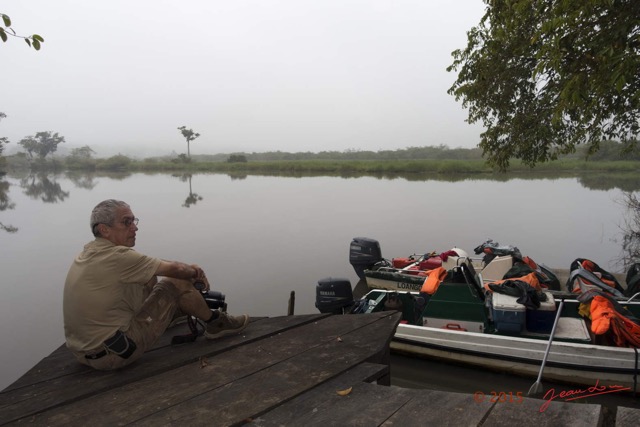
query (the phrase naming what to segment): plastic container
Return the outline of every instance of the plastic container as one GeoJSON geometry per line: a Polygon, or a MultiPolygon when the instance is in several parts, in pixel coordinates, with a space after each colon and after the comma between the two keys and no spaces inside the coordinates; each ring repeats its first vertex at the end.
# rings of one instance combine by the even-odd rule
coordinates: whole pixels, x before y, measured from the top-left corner
{"type": "Polygon", "coordinates": [[[496,329],[499,333],[519,335],[524,330],[526,319],[526,309],[524,305],[517,303],[517,297],[507,295],[495,292],[493,292],[492,299],[492,309],[494,322],[496,329]]]}
{"type": "Polygon", "coordinates": [[[509,255],[496,257],[487,265],[482,269],[481,273],[482,277],[485,282],[502,280],[505,274],[510,270],[513,265],[513,258],[509,255]]]}
{"type": "Polygon", "coordinates": [[[441,267],[442,265],[442,258],[439,256],[432,256],[422,261],[418,264],[418,268],[421,270],[430,270],[441,267]]]}
{"type": "Polygon", "coordinates": [[[526,328],[528,332],[543,333],[550,333],[552,329],[556,314],[556,307],[553,295],[549,292],[544,292],[548,300],[541,303],[540,307],[536,310],[526,309],[526,328]]]}
{"type": "Polygon", "coordinates": [[[415,263],[417,261],[413,258],[409,257],[404,257],[402,258],[393,258],[392,260],[392,264],[394,268],[398,268],[401,269],[415,263]]]}

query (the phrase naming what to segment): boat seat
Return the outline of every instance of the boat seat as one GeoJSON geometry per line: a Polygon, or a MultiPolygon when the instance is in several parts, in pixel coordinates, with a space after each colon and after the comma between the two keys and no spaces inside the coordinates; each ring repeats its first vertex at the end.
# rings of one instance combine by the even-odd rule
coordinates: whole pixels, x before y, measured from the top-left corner
{"type": "MultiPolygon", "coordinates": [[[[584,320],[580,318],[568,317],[559,317],[556,329],[554,336],[554,340],[581,343],[591,343],[591,338],[588,329],[584,320]]],[[[521,334],[521,336],[548,339],[549,334],[539,333],[534,333],[526,331],[521,334]]]]}

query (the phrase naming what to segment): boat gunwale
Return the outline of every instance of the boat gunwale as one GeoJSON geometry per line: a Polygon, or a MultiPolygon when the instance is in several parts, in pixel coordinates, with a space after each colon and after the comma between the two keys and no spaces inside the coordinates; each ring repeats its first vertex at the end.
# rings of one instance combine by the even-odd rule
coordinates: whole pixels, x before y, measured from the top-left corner
{"type": "MultiPolygon", "coordinates": [[[[403,343],[407,345],[427,348],[454,353],[469,355],[484,359],[499,360],[509,361],[539,366],[541,361],[541,358],[528,358],[503,354],[464,349],[408,339],[394,336],[393,341],[403,343]]],[[[636,375],[640,376],[640,365],[636,368],[612,367],[600,365],[570,364],[570,363],[556,361],[552,359],[548,359],[546,363],[547,366],[570,370],[572,371],[613,373],[614,374],[636,375]]],[[[615,347],[599,346],[606,348],[617,348],[615,347]]],[[[629,361],[634,363],[634,360],[629,361]]]]}

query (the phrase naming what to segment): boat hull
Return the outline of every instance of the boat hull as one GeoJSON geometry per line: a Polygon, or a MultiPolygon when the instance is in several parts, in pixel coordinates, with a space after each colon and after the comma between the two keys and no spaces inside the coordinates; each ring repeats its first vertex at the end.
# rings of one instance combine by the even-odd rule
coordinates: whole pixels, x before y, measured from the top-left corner
{"type": "Polygon", "coordinates": [[[366,282],[369,289],[380,289],[405,292],[407,291],[418,292],[420,291],[426,278],[425,276],[409,275],[411,274],[380,271],[373,271],[367,270],[365,273],[366,282]]]}
{"type": "MultiPolygon", "coordinates": [[[[540,368],[547,346],[547,340],[457,331],[437,328],[400,324],[391,343],[391,347],[393,351],[413,356],[433,358],[455,363],[472,365],[507,373],[535,377],[539,374],[540,368]]],[[[633,349],[554,341],[552,344],[543,374],[543,379],[587,386],[609,386],[634,391],[640,391],[637,384],[639,363],[638,356],[633,349]]]]}

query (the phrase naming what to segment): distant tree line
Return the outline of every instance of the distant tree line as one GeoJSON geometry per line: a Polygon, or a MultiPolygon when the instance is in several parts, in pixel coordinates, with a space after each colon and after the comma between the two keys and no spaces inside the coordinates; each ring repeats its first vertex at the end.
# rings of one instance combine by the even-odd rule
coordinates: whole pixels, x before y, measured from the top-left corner
{"type": "MultiPolygon", "coordinates": [[[[483,160],[482,150],[478,148],[450,148],[443,144],[436,146],[410,147],[404,149],[372,151],[351,149],[343,151],[300,152],[290,152],[276,151],[244,153],[222,154],[193,156],[194,161],[229,161],[236,156],[242,156],[249,162],[290,161],[321,160],[377,161],[398,160],[483,160]]],[[[599,143],[600,149],[596,153],[590,154],[587,147],[582,147],[574,153],[561,156],[562,159],[588,159],[594,161],[640,160],[640,148],[628,152],[626,145],[616,141],[603,141],[599,143]]]]}
{"type": "Polygon", "coordinates": [[[253,162],[288,161],[327,160],[371,161],[394,160],[433,159],[468,160],[482,160],[482,155],[479,149],[450,148],[444,145],[437,146],[411,147],[405,149],[373,151],[348,149],[343,151],[299,152],[270,151],[261,152],[207,155],[192,156],[193,158],[202,161],[253,162]]]}

